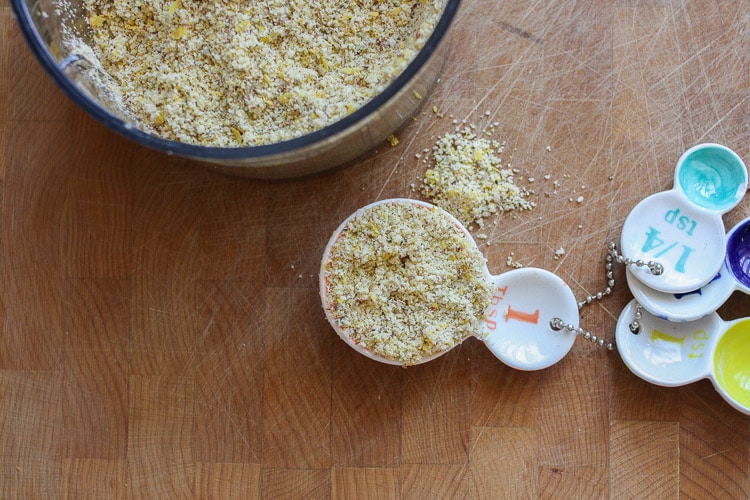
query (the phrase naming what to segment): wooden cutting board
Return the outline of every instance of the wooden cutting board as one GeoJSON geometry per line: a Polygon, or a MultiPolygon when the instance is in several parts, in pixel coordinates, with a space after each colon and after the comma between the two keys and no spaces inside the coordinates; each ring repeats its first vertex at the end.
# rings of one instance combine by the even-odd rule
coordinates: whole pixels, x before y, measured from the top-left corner
{"type": "MultiPolygon", "coordinates": [[[[516,371],[502,364],[474,339],[431,363],[406,369],[382,365],[361,357],[336,338],[321,310],[316,279],[322,251],[333,229],[356,208],[387,197],[416,197],[435,140],[459,126],[473,126],[480,133],[496,122],[491,138],[507,142],[503,160],[517,170],[516,183],[532,191],[536,208],[490,218],[481,247],[494,274],[509,270],[508,261],[549,269],[564,279],[579,298],[603,289],[605,245],[618,238],[627,213],[645,196],[671,187],[676,159],[690,146],[703,142],[725,143],[747,161],[750,152],[750,1],[662,2],[464,0],[457,19],[449,61],[425,108],[398,134],[399,145],[384,143],[353,165],[311,178],[266,182],[217,176],[199,165],[142,148],[104,128],[73,105],[45,75],[24,42],[7,4],[0,7],[0,400],[0,496],[10,498],[92,497],[211,498],[497,498],[748,497],[750,493],[750,419],[724,403],[707,380],[679,388],[659,388],[632,375],[619,357],[579,339],[563,362],[539,372],[516,371]]],[[[631,298],[620,266],[614,295],[581,311],[581,326],[611,340],[619,313],[631,298]]],[[[748,315],[749,297],[736,293],[719,312],[726,320],[748,315]]],[[[750,214],[747,200],[723,217],[727,228],[750,214]]]]}

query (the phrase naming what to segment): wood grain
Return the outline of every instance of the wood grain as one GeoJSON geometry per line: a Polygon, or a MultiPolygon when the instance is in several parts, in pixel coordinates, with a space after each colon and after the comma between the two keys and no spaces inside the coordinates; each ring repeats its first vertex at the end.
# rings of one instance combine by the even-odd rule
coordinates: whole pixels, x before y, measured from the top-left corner
{"type": "MultiPolygon", "coordinates": [[[[662,1],[521,1],[464,0],[456,20],[449,60],[425,107],[398,132],[398,147],[385,142],[351,165],[308,178],[266,182],[218,176],[199,164],[146,149],[106,129],[71,103],[45,74],[26,45],[7,4],[0,5],[0,498],[750,498],[750,419],[725,403],[707,380],[679,388],[660,388],[633,376],[616,353],[607,353],[579,340],[561,363],[539,372],[520,372],[503,365],[476,338],[429,364],[404,369],[383,365],[358,355],[337,338],[323,316],[316,283],[321,253],[332,231],[356,208],[387,197],[418,197],[427,151],[441,135],[472,124],[479,133],[494,124],[492,138],[507,142],[502,161],[517,169],[516,183],[530,190],[535,209],[490,217],[481,246],[493,273],[507,271],[507,258],[557,272],[579,298],[603,289],[605,245],[619,237],[626,215],[645,196],[672,187],[675,161],[684,150],[698,142],[720,142],[750,161],[750,0],[716,2],[662,1]]],[[[581,325],[611,339],[618,316],[630,298],[620,266],[614,295],[581,311],[581,325]]],[[[750,297],[736,293],[718,313],[727,320],[748,315],[750,297]]],[[[723,218],[728,227],[750,215],[750,201],[745,200],[723,218]]]]}
{"type": "Polygon", "coordinates": [[[675,498],[679,492],[679,424],[671,422],[630,421],[614,421],[610,428],[611,459],[610,478],[612,495],[616,497],[641,498],[645,495],[667,498],[675,498]],[[627,472],[622,474],[621,469],[627,472]]]}

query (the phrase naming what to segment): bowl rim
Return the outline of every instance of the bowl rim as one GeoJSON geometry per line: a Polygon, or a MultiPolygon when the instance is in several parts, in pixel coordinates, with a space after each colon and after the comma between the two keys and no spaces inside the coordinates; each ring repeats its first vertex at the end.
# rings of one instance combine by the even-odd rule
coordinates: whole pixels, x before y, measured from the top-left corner
{"type": "Polygon", "coordinates": [[[429,60],[449,30],[462,0],[447,0],[445,8],[433,31],[415,57],[399,75],[382,91],[356,111],[327,126],[304,135],[276,143],[253,146],[223,147],[192,144],[162,138],[139,129],[108,111],[91,98],[68,78],[45,44],[35,26],[25,0],[10,0],[16,20],[30,48],[44,69],[57,85],[70,99],[98,121],[112,130],[145,146],[174,155],[202,160],[247,160],[267,158],[302,150],[337,135],[369,117],[399,92],[421,69],[429,60]]]}

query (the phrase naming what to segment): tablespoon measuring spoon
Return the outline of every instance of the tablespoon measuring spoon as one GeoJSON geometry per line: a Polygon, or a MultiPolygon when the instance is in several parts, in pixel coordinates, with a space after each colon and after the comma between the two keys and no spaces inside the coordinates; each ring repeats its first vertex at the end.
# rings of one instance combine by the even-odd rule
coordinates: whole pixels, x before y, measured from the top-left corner
{"type": "MultiPolygon", "coordinates": [[[[564,281],[552,272],[535,268],[520,268],[493,276],[484,264],[484,270],[488,281],[492,283],[494,292],[479,331],[474,332],[473,336],[481,340],[497,358],[510,367],[522,370],[535,370],[549,367],[562,359],[573,346],[576,334],[567,330],[556,331],[551,328],[552,318],[560,318],[567,323],[577,327],[579,315],[577,302],[573,293],[564,281]]],[[[384,204],[409,204],[433,211],[449,219],[469,244],[478,249],[475,241],[466,228],[454,216],[434,205],[413,199],[398,198],[378,201],[359,209],[342,222],[330,238],[323,255],[320,272],[319,289],[324,311],[329,322],[338,335],[352,348],[366,357],[386,364],[401,365],[405,363],[375,353],[356,342],[341,326],[329,301],[328,271],[331,261],[333,248],[340,238],[347,238],[346,230],[349,223],[372,208],[384,204]]],[[[410,364],[421,364],[441,356],[456,346],[456,345],[410,364]]]]}
{"type": "Polygon", "coordinates": [[[721,144],[707,143],[692,147],[682,154],[676,165],[673,189],[648,196],[632,210],[624,222],[621,239],[622,254],[633,261],[656,261],[662,265],[663,273],[656,275],[643,268],[631,270],[632,275],[650,288],[667,293],[684,293],[696,290],[711,281],[721,269],[725,251],[724,244],[725,230],[721,216],[740,202],[747,188],[748,174],[745,165],[736,153],[721,144]]]}
{"type": "Polygon", "coordinates": [[[626,306],[619,318],[616,329],[616,340],[619,352],[625,364],[634,374],[647,381],[660,386],[672,387],[684,385],[706,378],[713,383],[714,387],[731,406],[746,414],[750,414],[750,317],[727,322],[722,320],[715,312],[695,321],[676,323],[658,318],[646,311],[641,311],[640,333],[634,334],[629,328],[635,313],[636,300],[626,306]]]}
{"type": "Polygon", "coordinates": [[[720,271],[709,283],[698,289],[685,293],[665,293],[650,288],[634,277],[630,269],[626,271],[628,285],[635,299],[648,311],[658,317],[672,321],[680,322],[696,320],[717,310],[736,290],[750,295],[750,217],[735,225],[726,236],[726,255],[720,271]]]}

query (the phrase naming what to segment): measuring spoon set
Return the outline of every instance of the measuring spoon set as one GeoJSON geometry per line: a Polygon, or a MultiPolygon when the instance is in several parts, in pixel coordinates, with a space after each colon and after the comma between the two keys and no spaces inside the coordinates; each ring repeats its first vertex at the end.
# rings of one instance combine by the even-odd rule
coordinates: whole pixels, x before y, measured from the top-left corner
{"type": "MultiPolygon", "coordinates": [[[[629,266],[626,271],[628,285],[635,298],[622,312],[616,327],[616,343],[622,359],[634,374],[652,383],[665,386],[678,386],[707,377],[726,401],[740,411],[750,414],[750,317],[725,322],[715,312],[735,290],[750,294],[750,216],[726,233],[722,217],[742,200],[748,185],[748,174],[744,163],[733,151],[719,144],[701,144],[686,151],[678,160],[672,189],[646,197],[628,215],[622,229],[621,250],[628,262],[658,262],[661,273],[654,273],[647,265],[629,266]],[[633,318],[638,318],[639,333],[632,333],[633,318]]],[[[541,269],[526,267],[494,275],[486,268],[486,278],[492,282],[495,291],[480,330],[474,333],[500,361],[511,367],[522,370],[539,370],[557,363],[570,351],[578,333],[585,333],[578,325],[580,304],[566,283],[554,273],[541,269]]],[[[469,231],[452,215],[433,205],[417,200],[401,198],[382,200],[361,208],[344,220],[331,236],[322,259],[320,277],[320,295],[327,319],[339,336],[351,347],[363,355],[383,363],[399,365],[403,363],[376,354],[358,344],[340,326],[330,307],[326,274],[334,244],[343,236],[350,221],[374,205],[390,203],[414,204],[440,213],[451,220],[470,244],[478,248],[469,231]]],[[[448,349],[415,362],[420,365],[446,353],[448,349]]]]}
{"type": "Polygon", "coordinates": [[[721,217],[742,200],[748,185],[748,174],[744,162],[733,152],[721,144],[699,144],[682,154],[676,165],[674,187],[670,190],[652,195],[641,201],[626,218],[621,235],[622,254],[632,260],[657,261],[663,270],[662,274],[648,273],[643,268],[629,267],[626,271],[627,281],[634,299],[621,313],[616,330],[616,341],[621,358],[632,372],[647,381],[661,386],[679,386],[707,377],[726,401],[741,412],[750,414],[750,317],[726,322],[715,311],[736,291],[750,294],[750,218],[745,218],[726,233],[721,217]]]}

